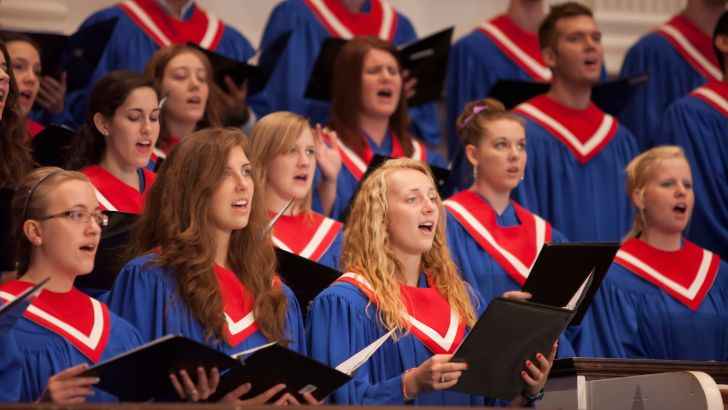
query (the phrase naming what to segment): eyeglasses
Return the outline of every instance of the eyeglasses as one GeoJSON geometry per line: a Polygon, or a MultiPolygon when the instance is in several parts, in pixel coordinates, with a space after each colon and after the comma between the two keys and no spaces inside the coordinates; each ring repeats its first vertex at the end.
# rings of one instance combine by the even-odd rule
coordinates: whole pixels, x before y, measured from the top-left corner
{"type": "Polygon", "coordinates": [[[101,227],[107,227],[109,220],[109,216],[100,211],[91,212],[83,210],[68,210],[68,211],[39,218],[35,220],[43,221],[58,217],[66,218],[76,223],[88,223],[93,219],[101,227]]]}

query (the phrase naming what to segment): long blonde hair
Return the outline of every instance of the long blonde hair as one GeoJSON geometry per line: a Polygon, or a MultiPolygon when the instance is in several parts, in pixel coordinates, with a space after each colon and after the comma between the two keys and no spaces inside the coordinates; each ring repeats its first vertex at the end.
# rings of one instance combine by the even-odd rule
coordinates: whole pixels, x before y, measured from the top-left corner
{"type": "Polygon", "coordinates": [[[679,146],[669,145],[666,145],[653,148],[640,154],[631,160],[625,169],[627,177],[626,188],[628,197],[636,209],[633,225],[631,229],[624,239],[625,241],[632,238],[636,237],[642,233],[646,225],[644,214],[644,209],[639,209],[634,203],[633,196],[635,192],[643,190],[653,175],[655,169],[665,160],[676,158],[681,158],[687,160],[683,150],[679,146]]]}
{"type": "MultiPolygon", "coordinates": [[[[257,166],[257,170],[266,190],[269,189],[267,180],[268,168],[275,157],[286,152],[290,146],[295,145],[297,139],[306,128],[310,128],[308,121],[304,117],[291,112],[281,111],[269,114],[258,121],[252,130],[250,147],[251,159],[257,166]]],[[[306,212],[311,211],[312,191],[309,191],[305,198],[294,203],[293,209],[306,212]]],[[[312,132],[316,141],[316,135],[312,132]]],[[[260,192],[261,198],[264,193],[260,192]]]]}
{"type": "MultiPolygon", "coordinates": [[[[378,316],[381,323],[388,329],[397,328],[402,331],[408,331],[409,325],[403,314],[406,310],[396,273],[402,271],[402,267],[392,250],[387,228],[389,220],[388,191],[388,176],[399,170],[415,170],[427,175],[432,181],[432,176],[427,166],[419,161],[405,158],[388,161],[370,175],[362,184],[352,207],[349,222],[345,227],[341,265],[347,270],[361,274],[370,282],[377,298],[378,316]]],[[[445,237],[445,210],[438,195],[439,219],[432,248],[422,256],[422,269],[430,275],[432,284],[458,313],[468,326],[472,326],[476,319],[472,294],[469,288],[461,278],[450,256],[445,237]]]]}

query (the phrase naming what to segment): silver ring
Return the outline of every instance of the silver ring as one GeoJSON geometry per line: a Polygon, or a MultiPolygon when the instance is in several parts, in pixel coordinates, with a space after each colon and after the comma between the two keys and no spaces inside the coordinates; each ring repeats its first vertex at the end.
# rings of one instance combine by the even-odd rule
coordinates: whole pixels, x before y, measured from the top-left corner
{"type": "Polygon", "coordinates": [[[445,376],[444,372],[442,375],[441,373],[440,383],[445,383],[447,381],[445,377],[445,376]]]}

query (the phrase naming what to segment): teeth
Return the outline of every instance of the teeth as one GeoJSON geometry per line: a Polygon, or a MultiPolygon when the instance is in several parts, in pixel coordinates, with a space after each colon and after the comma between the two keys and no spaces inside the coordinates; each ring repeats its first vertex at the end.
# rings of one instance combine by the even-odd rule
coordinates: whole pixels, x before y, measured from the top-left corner
{"type": "Polygon", "coordinates": [[[233,206],[246,206],[248,205],[248,201],[246,200],[241,200],[233,202],[233,206]]]}

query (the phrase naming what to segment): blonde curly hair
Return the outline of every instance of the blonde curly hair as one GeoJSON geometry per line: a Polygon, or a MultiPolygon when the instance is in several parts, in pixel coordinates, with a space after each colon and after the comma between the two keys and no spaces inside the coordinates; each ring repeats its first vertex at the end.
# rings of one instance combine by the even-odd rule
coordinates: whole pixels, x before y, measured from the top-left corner
{"type": "MultiPolygon", "coordinates": [[[[393,252],[387,227],[389,222],[388,189],[388,177],[399,170],[416,170],[428,176],[434,186],[433,178],[427,166],[420,161],[405,158],[388,161],[370,175],[362,184],[353,204],[347,225],[344,230],[344,241],[341,264],[346,270],[360,274],[370,282],[377,298],[378,316],[381,323],[388,329],[398,328],[401,332],[409,331],[409,325],[404,315],[406,308],[400,289],[400,284],[396,272],[402,272],[402,266],[393,252]]],[[[473,303],[475,299],[468,285],[463,281],[452,260],[446,243],[445,228],[445,212],[441,200],[438,195],[439,222],[436,229],[432,248],[422,255],[421,269],[430,275],[431,283],[446,299],[469,327],[477,321],[473,303]]]]}

